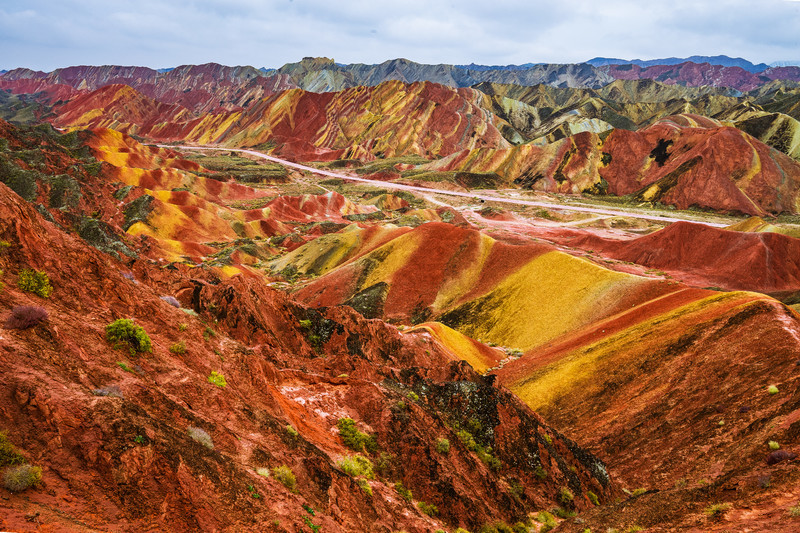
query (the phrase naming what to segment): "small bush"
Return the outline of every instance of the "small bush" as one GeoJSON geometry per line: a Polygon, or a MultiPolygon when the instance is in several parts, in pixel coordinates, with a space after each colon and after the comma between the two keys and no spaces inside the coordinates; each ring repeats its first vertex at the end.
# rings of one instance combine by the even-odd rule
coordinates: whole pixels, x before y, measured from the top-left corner
{"type": "Polygon", "coordinates": [[[717,503],[719,504],[714,504],[704,510],[704,513],[711,518],[718,518],[723,516],[731,507],[731,503],[717,503]]]}
{"type": "Polygon", "coordinates": [[[296,478],[292,471],[289,467],[285,465],[281,465],[272,469],[272,473],[276,480],[277,480],[289,489],[293,491],[296,486],[296,478]]]}
{"type": "Polygon", "coordinates": [[[777,386],[775,385],[770,385],[767,390],[767,392],[771,395],[778,394],[779,390],[777,386]]]}
{"type": "Polygon", "coordinates": [[[435,446],[436,451],[442,454],[447,454],[450,449],[450,443],[448,439],[444,438],[439,438],[436,443],[436,448],[435,446]]]}
{"type": "Polygon", "coordinates": [[[789,512],[790,516],[795,517],[800,517],[800,504],[798,504],[794,506],[789,508],[789,512]]]}
{"type": "Polygon", "coordinates": [[[419,397],[415,392],[411,391],[407,394],[407,397],[411,400],[415,402],[417,402],[419,401],[419,397]]]}
{"type": "Polygon", "coordinates": [[[207,448],[213,451],[214,447],[213,441],[210,435],[205,431],[203,429],[192,426],[189,426],[187,430],[190,437],[195,441],[201,444],[207,448]]]}
{"type": "Polygon", "coordinates": [[[227,384],[225,377],[221,374],[216,371],[212,371],[210,375],[207,379],[209,383],[213,384],[221,388],[226,388],[227,384]]]}
{"type": "Polygon", "coordinates": [[[412,491],[405,487],[402,482],[399,481],[394,484],[395,489],[402,498],[408,502],[412,502],[413,496],[412,491]]]}
{"type": "Polygon", "coordinates": [[[186,346],[184,341],[180,341],[170,346],[169,350],[171,353],[181,355],[186,353],[186,346]]]}
{"type": "Polygon", "coordinates": [[[373,454],[377,449],[377,443],[374,437],[360,431],[356,428],[355,423],[351,418],[340,418],[337,423],[340,436],[344,444],[349,448],[355,451],[367,451],[373,454]]]}
{"type": "Polygon", "coordinates": [[[438,515],[439,511],[437,506],[433,504],[429,504],[423,501],[419,501],[417,505],[421,512],[429,516],[434,517],[438,515]]]}
{"type": "Polygon", "coordinates": [[[557,523],[554,516],[550,513],[546,511],[540,511],[536,516],[535,520],[542,524],[540,531],[540,533],[549,531],[555,527],[556,527],[557,523]]]}
{"type": "Polygon", "coordinates": [[[539,479],[542,480],[547,478],[547,472],[541,465],[536,467],[534,471],[534,475],[539,479]]]}
{"type": "Polygon", "coordinates": [[[270,472],[268,468],[262,467],[258,467],[255,471],[257,475],[267,478],[271,477],[270,476],[270,472]]]}
{"type": "Polygon", "coordinates": [[[774,441],[769,441],[768,444],[769,449],[772,450],[776,450],[780,449],[780,445],[778,442],[774,441]]]}
{"type": "Polygon", "coordinates": [[[363,477],[369,479],[374,479],[373,464],[369,459],[360,455],[356,455],[354,456],[347,456],[338,462],[338,466],[348,475],[352,477],[363,477]]]}
{"type": "Polygon", "coordinates": [[[12,492],[20,492],[37,485],[41,482],[42,472],[41,468],[27,464],[23,464],[18,466],[12,467],[7,470],[4,477],[4,485],[6,489],[12,492]]]}
{"type": "Polygon", "coordinates": [[[639,496],[646,493],[648,489],[644,488],[636,488],[631,494],[632,498],[633,497],[639,496]]]}
{"type": "Polygon", "coordinates": [[[370,496],[373,494],[371,486],[370,486],[368,481],[364,479],[360,479],[356,481],[358,485],[364,493],[370,496]]]}
{"type": "Polygon", "coordinates": [[[0,467],[11,465],[21,464],[25,462],[24,458],[7,438],[6,432],[0,432],[0,467]]]}
{"type": "Polygon", "coordinates": [[[568,510],[560,507],[557,507],[551,510],[552,514],[560,518],[565,519],[571,518],[577,516],[577,512],[568,510]]]}
{"type": "Polygon", "coordinates": [[[115,348],[128,346],[131,354],[148,352],[146,353],[152,353],[152,346],[150,338],[141,326],[136,326],[131,319],[119,319],[106,326],[106,337],[109,342],[113,343],[115,348]]]}
{"type": "Polygon", "coordinates": [[[562,487],[559,492],[558,497],[558,501],[565,505],[570,504],[574,500],[574,496],[571,490],[566,487],[562,487]]]}
{"type": "Polygon", "coordinates": [[[477,444],[474,439],[474,437],[467,431],[462,429],[458,431],[457,435],[463,444],[471,451],[475,451],[477,448],[477,444]]]}
{"type": "Polygon", "coordinates": [[[299,433],[292,425],[288,424],[284,427],[286,432],[291,438],[295,438],[299,437],[299,433]]]}
{"type": "Polygon", "coordinates": [[[587,496],[591,503],[596,506],[599,505],[599,499],[597,495],[593,492],[591,491],[587,491],[587,496]]]}
{"type": "Polygon", "coordinates": [[[124,362],[122,361],[117,361],[116,363],[118,367],[119,367],[124,371],[135,374],[135,371],[124,362]]]}
{"type": "Polygon", "coordinates": [[[21,330],[30,328],[35,326],[48,318],[48,314],[45,308],[33,306],[15,306],[12,310],[11,315],[6,319],[5,326],[8,329],[16,329],[21,330]]]}
{"type": "Polygon", "coordinates": [[[49,278],[45,272],[38,271],[30,269],[24,269],[19,273],[18,280],[18,287],[23,291],[33,293],[44,298],[48,298],[52,294],[53,288],[50,282],[49,278]]]}
{"type": "Polygon", "coordinates": [[[188,328],[188,324],[184,323],[180,323],[178,326],[178,330],[179,332],[183,332],[187,330],[188,328]]]}

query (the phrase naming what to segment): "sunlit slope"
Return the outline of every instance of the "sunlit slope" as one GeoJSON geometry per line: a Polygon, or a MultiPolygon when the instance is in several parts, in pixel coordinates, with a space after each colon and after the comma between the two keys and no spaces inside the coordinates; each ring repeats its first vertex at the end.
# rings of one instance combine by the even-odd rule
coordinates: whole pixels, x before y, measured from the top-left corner
{"type": "Polygon", "coordinates": [[[507,356],[499,349],[490,347],[485,344],[476,341],[438,322],[429,322],[418,325],[408,332],[425,331],[445,348],[445,353],[450,353],[455,360],[463,360],[470,364],[477,372],[483,373],[495,366],[507,356]]]}
{"type": "MultiPolygon", "coordinates": [[[[256,189],[230,181],[222,181],[198,175],[210,173],[197,164],[179,158],[174,152],[141,144],[128,135],[109,129],[97,129],[89,142],[97,158],[109,164],[106,175],[126,187],[119,190],[119,198],[127,202],[125,228],[129,234],[147,236],[155,240],[164,256],[171,260],[203,260],[219,251],[202,243],[232,242],[238,239],[259,239],[293,233],[294,227],[288,223],[330,221],[344,224],[346,215],[375,212],[376,206],[356,204],[337,193],[276,198],[255,209],[234,208],[237,202],[259,199],[274,193],[268,189],[256,189]]],[[[274,252],[267,243],[262,243],[248,252],[236,251],[226,262],[252,264],[274,252]]]]}
{"type": "Polygon", "coordinates": [[[681,477],[712,480],[722,475],[762,465],[768,439],[787,440],[777,436],[790,425],[792,407],[786,403],[796,390],[800,321],[797,315],[777,301],[756,293],[732,292],[707,295],[643,319],[607,336],[598,331],[594,339],[586,338],[580,343],[564,343],[549,350],[530,352],[493,373],[530,406],[556,422],[575,438],[586,438],[592,449],[608,458],[614,471],[635,483],[647,480],[649,484],[670,486],[681,477]],[[780,392],[773,397],[767,391],[767,386],[775,384],[780,392]]]}
{"type": "Polygon", "coordinates": [[[608,134],[581,133],[543,147],[527,145],[504,149],[484,148],[462,151],[420,167],[426,170],[496,173],[508,184],[548,192],[629,195],[635,202],[657,202],[685,209],[696,206],[718,210],[756,215],[800,212],[800,163],[742,131],[732,127],[722,127],[717,121],[696,115],[678,115],[660,121],[652,126],[635,132],[617,129],[608,134]]]}
{"type": "Polygon", "coordinates": [[[315,93],[293,88],[253,102],[244,110],[195,113],[176,104],[162,104],[125,85],[112,85],[78,96],[57,108],[54,124],[66,128],[90,128],[105,127],[158,140],[195,142],[202,144],[219,143],[230,146],[255,146],[273,142],[277,153],[297,159],[326,160],[341,158],[369,158],[409,154],[436,157],[460,150],[488,146],[499,148],[510,146],[497,127],[508,127],[505,121],[481,107],[482,93],[473,89],[456,89],[428,82],[407,84],[389,80],[374,87],[356,87],[333,93],[315,93]]]}
{"type": "MultiPolygon", "coordinates": [[[[297,296],[303,301],[326,306],[344,303],[360,294],[375,291],[374,287],[386,287],[381,304],[384,318],[420,322],[434,317],[469,337],[517,349],[528,350],[592,323],[676,290],[680,285],[638,277],[605,269],[588,261],[565,254],[545,245],[511,245],[496,241],[478,232],[439,223],[429,223],[398,236],[367,254],[331,270],[299,291],[297,296]]],[[[330,254],[331,248],[310,243],[294,252],[307,264],[313,262],[330,254]]]]}

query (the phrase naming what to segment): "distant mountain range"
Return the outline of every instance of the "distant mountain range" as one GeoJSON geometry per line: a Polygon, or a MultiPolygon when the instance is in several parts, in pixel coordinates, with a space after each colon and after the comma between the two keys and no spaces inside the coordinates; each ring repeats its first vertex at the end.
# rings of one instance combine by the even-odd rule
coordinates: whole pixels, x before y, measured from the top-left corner
{"type": "Polygon", "coordinates": [[[646,60],[635,59],[629,60],[614,58],[610,58],[598,57],[588,60],[587,63],[597,67],[611,65],[620,65],[631,64],[643,67],[650,67],[656,65],[676,65],[688,62],[699,64],[707,63],[713,65],[728,67],[739,67],[753,73],[761,72],[773,66],[791,66],[789,65],[769,65],[764,63],[754,64],[749,61],[742,58],[733,58],[723,55],[715,56],[693,56],[686,58],[679,58],[673,57],[660,59],[646,60]]]}
{"type": "Polygon", "coordinates": [[[156,70],[144,67],[100,66],[77,66],[58,69],[48,73],[19,68],[0,74],[0,82],[27,80],[32,84],[61,85],[79,89],[95,89],[108,84],[120,83],[139,88],[144,93],[160,100],[192,106],[183,93],[188,88],[216,91],[218,84],[236,86],[235,90],[216,104],[223,107],[239,106],[253,95],[262,96],[270,92],[295,87],[314,92],[333,92],[359,86],[375,86],[385,81],[395,80],[409,83],[428,81],[458,88],[473,86],[480,83],[493,83],[531,86],[542,84],[560,88],[602,88],[617,79],[628,80],[649,79],[669,85],[725,87],[742,92],[754,90],[775,80],[800,81],[800,66],[755,64],[743,59],[724,56],[693,56],[689,58],[672,58],[642,61],[607,58],[594,58],[585,63],[571,64],[530,63],[506,66],[423,64],[404,59],[395,59],[376,64],[340,64],[329,58],[303,58],[300,62],[286,64],[277,69],[254,68],[249,66],[227,67],[214,64],[181,66],[156,70]],[[178,91],[168,95],[161,93],[187,74],[201,78],[194,86],[172,87],[178,91]]]}

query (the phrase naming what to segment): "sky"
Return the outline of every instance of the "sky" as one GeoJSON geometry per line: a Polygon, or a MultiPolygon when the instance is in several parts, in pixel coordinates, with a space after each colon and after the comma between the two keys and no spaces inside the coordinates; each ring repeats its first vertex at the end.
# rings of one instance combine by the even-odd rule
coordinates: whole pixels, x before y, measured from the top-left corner
{"type": "Polygon", "coordinates": [[[23,67],[47,71],[72,65],[136,65],[160,68],[215,62],[223,64],[275,68],[308,56],[333,58],[340,63],[379,63],[396,57],[426,63],[505,65],[529,63],[577,63],[597,56],[630,59],[648,59],[702,55],[726,55],[758,62],[790,61],[800,63],[800,0],[667,0],[409,0],[404,2],[371,0],[57,0],[0,0],[0,69],[23,67]]]}

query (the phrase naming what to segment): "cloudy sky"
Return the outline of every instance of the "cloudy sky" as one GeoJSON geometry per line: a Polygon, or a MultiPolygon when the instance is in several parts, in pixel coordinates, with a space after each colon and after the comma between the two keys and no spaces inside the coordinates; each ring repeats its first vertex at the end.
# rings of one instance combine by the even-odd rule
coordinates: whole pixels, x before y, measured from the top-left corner
{"type": "Polygon", "coordinates": [[[375,63],[401,57],[424,63],[477,64],[501,65],[534,62],[579,62],[596,56],[645,59],[723,54],[761,62],[800,61],[800,0],[547,0],[408,0],[404,2],[365,0],[0,0],[0,69],[25,67],[48,71],[60,67],[83,64],[143,65],[157,68],[210,62],[273,68],[308,56],[326,56],[342,63],[375,63]]]}

